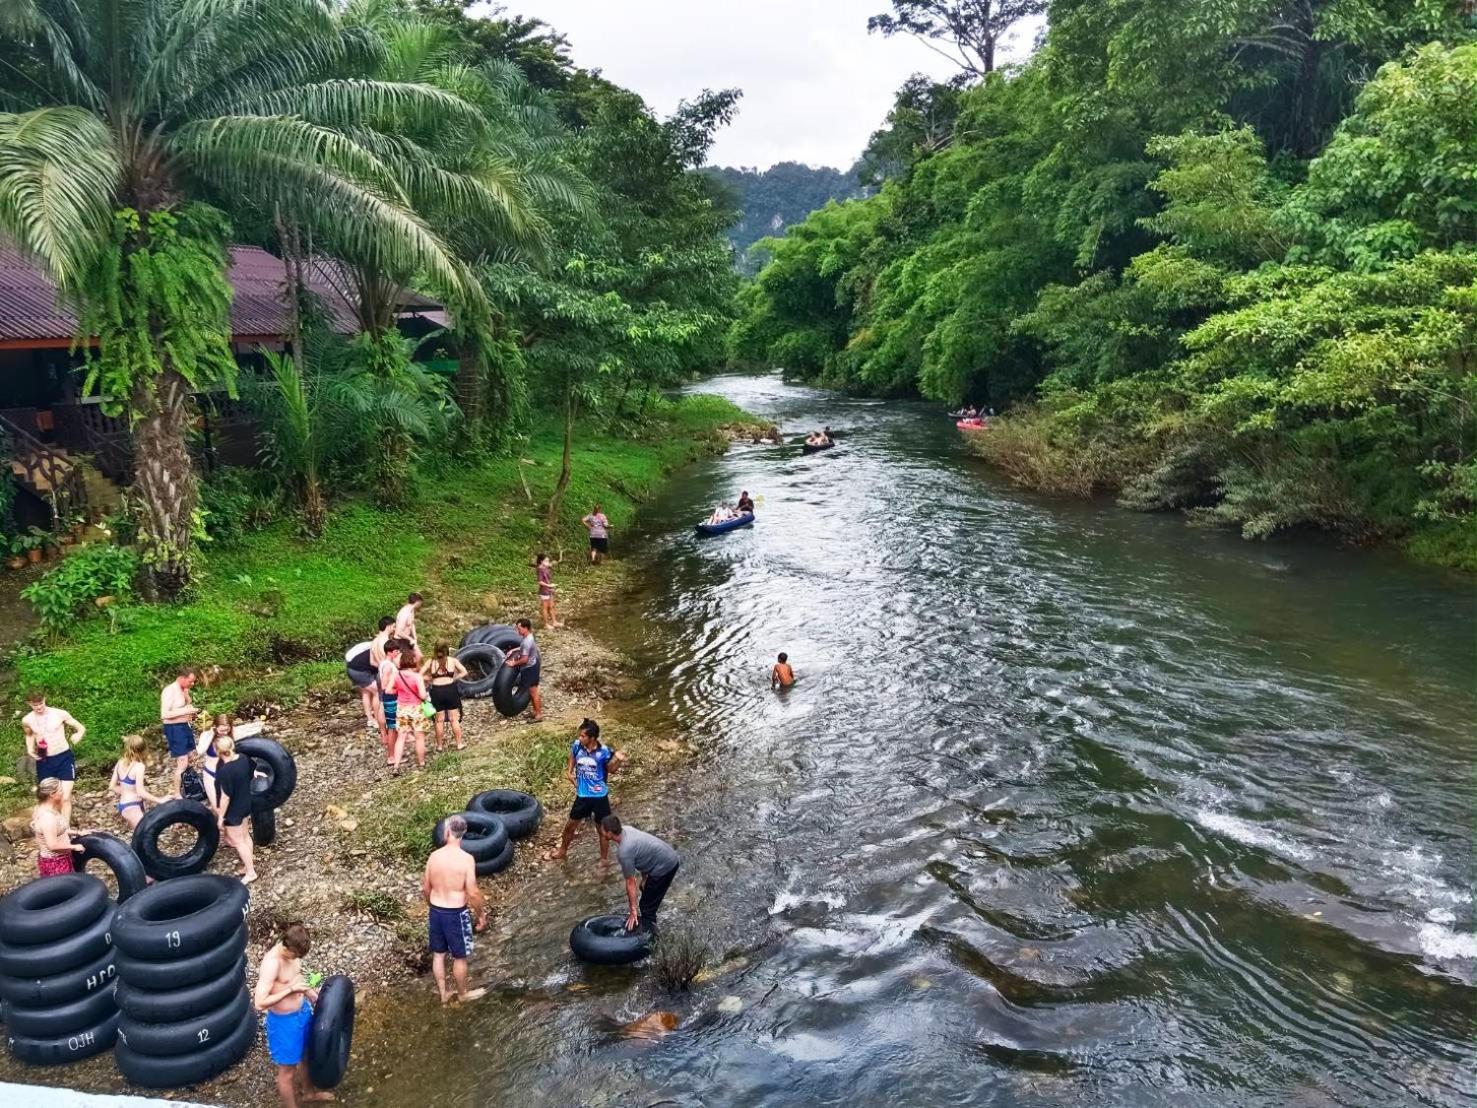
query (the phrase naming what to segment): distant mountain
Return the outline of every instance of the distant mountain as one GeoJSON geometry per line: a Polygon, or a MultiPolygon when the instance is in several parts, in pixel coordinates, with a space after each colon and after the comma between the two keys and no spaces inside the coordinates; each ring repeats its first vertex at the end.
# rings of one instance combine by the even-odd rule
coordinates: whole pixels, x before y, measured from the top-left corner
{"type": "Polygon", "coordinates": [[[855,167],[846,171],[828,167],[811,167],[797,162],[780,162],[764,172],[753,168],[709,167],[702,171],[720,183],[733,194],[741,216],[728,233],[738,256],[736,263],[742,272],[751,273],[758,269],[757,260],[748,256],[749,247],[761,238],[782,235],[788,225],[798,222],[833,199],[844,200],[863,196],[866,192],[859,183],[855,167]]]}

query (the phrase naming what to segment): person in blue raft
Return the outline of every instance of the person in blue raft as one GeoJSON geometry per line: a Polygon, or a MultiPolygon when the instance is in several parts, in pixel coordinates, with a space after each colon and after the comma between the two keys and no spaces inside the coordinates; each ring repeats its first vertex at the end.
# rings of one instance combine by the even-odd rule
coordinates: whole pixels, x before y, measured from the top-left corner
{"type": "Polygon", "coordinates": [[[316,1089],[308,1077],[306,1063],[306,1046],[313,1019],[313,1003],[317,1001],[318,991],[307,977],[301,963],[311,946],[308,930],[300,923],[291,923],[284,927],[280,941],[269,950],[261,963],[253,999],[256,1010],[265,1012],[265,1028],[269,1054],[277,1066],[276,1088],[284,1108],[295,1108],[298,1103],[333,1101],[334,1094],[316,1089]]]}
{"type": "MultiPolygon", "coordinates": [[[[567,777],[576,787],[576,798],[571,807],[562,835],[559,847],[543,855],[545,861],[553,861],[565,858],[582,822],[593,821],[598,825],[611,811],[609,796],[609,777],[617,772],[627,759],[626,753],[616,751],[600,741],[600,725],[587,717],[582,722],[570,751],[567,768],[567,777]]],[[[598,834],[601,864],[608,862],[608,844],[606,839],[598,834]]]]}

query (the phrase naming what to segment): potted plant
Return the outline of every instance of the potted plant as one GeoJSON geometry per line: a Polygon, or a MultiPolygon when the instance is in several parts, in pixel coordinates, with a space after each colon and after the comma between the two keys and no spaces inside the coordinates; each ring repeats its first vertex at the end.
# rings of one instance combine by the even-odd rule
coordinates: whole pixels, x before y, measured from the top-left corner
{"type": "Polygon", "coordinates": [[[60,550],[55,536],[33,525],[28,531],[34,537],[36,554],[32,561],[40,561],[43,555],[47,558],[55,557],[60,550]]]}
{"type": "Polygon", "coordinates": [[[32,526],[25,535],[18,536],[16,541],[20,543],[26,559],[31,565],[41,562],[46,535],[39,528],[32,526]]]}
{"type": "Polygon", "coordinates": [[[11,570],[19,570],[27,564],[26,553],[26,536],[18,535],[11,538],[8,544],[9,556],[6,563],[11,570]]]}

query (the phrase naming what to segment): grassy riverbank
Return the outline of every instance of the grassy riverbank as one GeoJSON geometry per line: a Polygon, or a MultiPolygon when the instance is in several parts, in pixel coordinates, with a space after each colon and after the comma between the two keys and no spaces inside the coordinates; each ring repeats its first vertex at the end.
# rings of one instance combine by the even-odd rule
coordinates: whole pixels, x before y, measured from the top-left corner
{"type": "MultiPolygon", "coordinates": [[[[124,605],[88,620],[57,641],[32,640],[15,653],[10,679],[13,703],[19,690],[37,685],[90,728],[78,754],[84,777],[105,773],[125,732],[158,735],[158,690],[186,660],[211,668],[208,686],[197,690],[196,701],[208,710],[234,710],[249,717],[270,705],[296,704],[308,691],[340,682],[343,649],[370,634],[377,616],[390,614],[412,588],[425,592],[424,637],[460,638],[468,613],[533,612],[530,555],[545,543],[544,513],[559,472],[561,440],[551,423],[538,428],[514,455],[422,477],[412,505],[390,513],[361,500],[336,505],[322,540],[305,542],[292,521],[281,521],[207,554],[193,598],[176,606],[124,605]]],[[[584,531],[578,519],[598,500],[611,520],[618,552],[622,531],[665,474],[689,460],[725,448],[728,430],[747,418],[727,401],[698,395],[664,407],[635,435],[582,429],[576,439],[572,475],[552,548],[567,555],[555,575],[564,596],[583,567],[584,531]]],[[[23,749],[16,711],[0,733],[0,747],[10,765],[23,749]]],[[[7,785],[8,800],[25,799],[22,785],[7,785]]]]}

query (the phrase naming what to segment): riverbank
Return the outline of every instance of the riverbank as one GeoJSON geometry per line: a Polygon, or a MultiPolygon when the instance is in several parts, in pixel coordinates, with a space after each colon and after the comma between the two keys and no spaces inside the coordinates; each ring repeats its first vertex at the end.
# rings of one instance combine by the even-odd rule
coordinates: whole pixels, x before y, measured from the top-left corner
{"type": "MultiPolygon", "coordinates": [[[[566,629],[538,633],[545,656],[545,724],[503,720],[487,701],[468,702],[465,723],[467,750],[431,757],[425,770],[387,778],[376,739],[365,733],[361,710],[342,682],[341,651],[412,587],[426,592],[422,637],[457,640],[469,626],[533,613],[529,556],[540,539],[543,507],[557,474],[559,439],[536,434],[520,455],[437,481],[410,512],[392,520],[361,503],[337,510],[323,544],[308,545],[275,528],[212,560],[195,599],[177,609],[126,609],[118,622],[85,624],[71,641],[16,659],[22,683],[39,683],[90,727],[77,787],[74,826],[121,832],[105,786],[120,731],[154,733],[160,672],[184,659],[232,659],[195,701],[265,720],[267,733],[291,749],[299,765],[299,787],[279,814],[278,843],[258,851],[259,880],[252,888],[250,959],[260,959],[285,920],[306,920],[314,931],[313,969],[354,977],[364,1006],[428,970],[419,886],[431,825],[481,789],[523,788],[541,797],[547,816],[537,836],[521,844],[513,867],[482,885],[495,911],[491,941],[497,942],[497,906],[516,898],[558,836],[570,789],[563,774],[568,741],[584,715],[601,719],[610,742],[631,754],[628,781],[637,782],[686,755],[685,741],[635,712],[624,722],[617,703],[632,689],[628,662],[579,626],[616,601],[629,584],[620,559],[623,530],[668,472],[761,427],[727,403],[699,396],[680,402],[641,440],[594,435],[578,443],[560,533],[566,559],[555,571],[566,629]],[[589,568],[578,518],[597,499],[612,521],[613,562],[589,568]],[[399,535],[401,560],[384,554],[385,574],[377,576],[374,556],[387,548],[372,535],[399,535]],[[241,597],[279,589],[278,608],[268,615],[241,597]],[[272,661],[286,640],[307,655],[295,661],[272,661]],[[355,533],[365,540],[357,553],[345,543],[355,533]],[[83,667],[90,650],[107,659],[83,667]],[[245,604],[246,619],[225,619],[245,604]],[[141,697],[128,684],[145,681],[141,697]]],[[[56,1070],[33,1071],[3,1056],[0,1076],[105,1091],[123,1088],[108,1056],[56,1070]]],[[[253,1105],[271,1100],[270,1066],[255,1056],[197,1094],[211,1103],[253,1105]]],[[[35,875],[31,844],[0,841],[0,888],[10,889],[35,875]]],[[[27,801],[23,784],[4,786],[13,811],[27,801]]],[[[211,869],[230,873],[235,856],[222,849],[211,869]]],[[[162,758],[150,771],[156,791],[165,787],[162,758]]]]}
{"type": "Polygon", "coordinates": [[[1470,515],[1458,517],[1448,512],[1429,519],[1407,511],[1375,513],[1357,505],[1353,489],[1329,470],[1311,470],[1300,479],[1268,477],[1252,490],[1230,495],[1218,486],[1210,461],[1215,450],[1208,444],[1199,452],[1183,448],[1172,455],[1143,434],[1128,427],[1096,426],[1089,432],[1045,406],[1026,405],[990,420],[987,428],[961,432],[969,449],[1018,485],[1035,492],[1081,500],[1112,496],[1124,510],[1176,513],[1190,522],[1240,532],[1242,538],[1260,540],[1304,531],[1327,535],[1345,545],[1367,548],[1388,545],[1420,563],[1477,575],[1477,536],[1470,515]]]}

